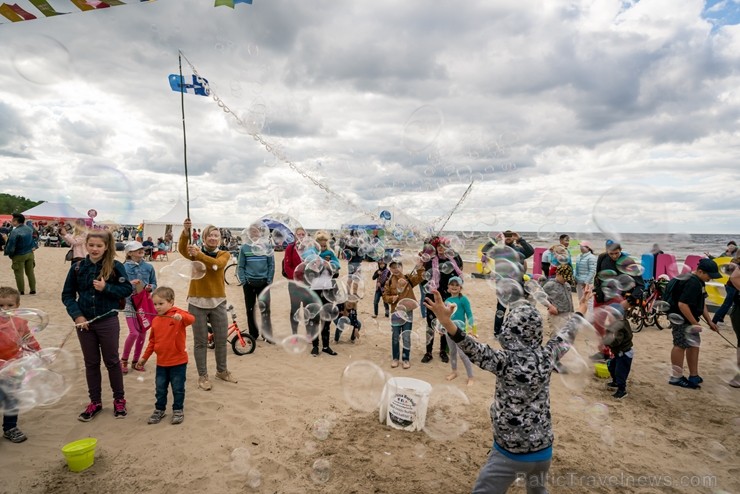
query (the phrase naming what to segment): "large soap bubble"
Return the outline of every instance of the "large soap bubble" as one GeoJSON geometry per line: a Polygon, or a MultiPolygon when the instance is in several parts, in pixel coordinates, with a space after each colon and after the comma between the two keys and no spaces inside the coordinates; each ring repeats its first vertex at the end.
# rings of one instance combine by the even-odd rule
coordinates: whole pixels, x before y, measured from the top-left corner
{"type": "Polygon", "coordinates": [[[372,412],[378,408],[383,397],[383,391],[387,380],[387,376],[380,367],[370,361],[358,360],[348,365],[344,370],[340,379],[342,392],[345,399],[350,406],[354,409],[363,412],[372,412]]]}
{"type": "Polygon", "coordinates": [[[291,353],[301,353],[318,335],[320,328],[317,307],[322,307],[322,302],[318,295],[304,284],[288,280],[282,280],[268,286],[258,295],[254,318],[261,335],[270,342],[280,345],[287,351],[291,353]],[[292,328],[291,319],[297,323],[295,334],[292,328]]]}

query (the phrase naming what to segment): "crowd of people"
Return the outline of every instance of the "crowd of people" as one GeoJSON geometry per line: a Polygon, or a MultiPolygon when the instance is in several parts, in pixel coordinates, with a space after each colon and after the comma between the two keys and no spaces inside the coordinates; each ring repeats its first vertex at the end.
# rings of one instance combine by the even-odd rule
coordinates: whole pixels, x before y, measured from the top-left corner
{"type": "MultiPolygon", "coordinates": [[[[470,299],[463,293],[465,284],[464,263],[447,237],[436,235],[425,240],[409,273],[405,272],[402,258],[380,255],[372,275],[374,285],[371,318],[388,318],[391,368],[410,369],[414,312],[421,307],[426,338],[420,363],[431,364],[437,339],[439,360],[451,366],[446,380],[457,379],[458,360],[462,360],[469,386],[474,384],[473,364],[498,376],[491,412],[494,421],[494,444],[475,486],[482,492],[503,492],[523,471],[534,483],[551,465],[553,436],[549,410],[549,380],[552,372],[569,372],[560,364],[587,317],[601,337],[601,348],[591,359],[607,361],[615,399],[624,399],[635,350],[627,310],[642,299],[643,278],[619,243],[608,240],[598,255],[589,241],[579,242],[579,255],[572,260],[568,247],[570,239],[564,234],[542,259],[542,277],[533,288],[526,268],[535,248],[515,231],[505,231],[483,247],[481,263],[493,260],[497,291],[496,313],[492,332],[502,348],[496,349],[481,342],[470,299]],[[628,275],[615,285],[611,273],[628,275]],[[535,304],[543,304],[548,318],[544,320],[535,304]],[[545,295],[526,300],[539,289],[545,295]],[[606,311],[613,316],[608,320],[597,315],[606,311]]],[[[226,342],[228,321],[224,271],[231,260],[229,244],[238,240],[213,226],[195,230],[187,219],[176,246],[182,257],[205,265],[204,276],[190,280],[184,309],[175,305],[177,294],[169,287],[158,286],[155,269],[145,260],[148,244],[128,238],[123,264],[116,259],[116,243],[125,235],[74,224],[63,234],[74,255],[60,296],[75,327],[83,358],[90,402],[77,418],[86,423],[103,411],[101,363],[106,368],[113,398],[114,417],[127,417],[123,375],[143,371],[152,354],[156,354],[155,407],[147,423],[157,424],[166,416],[168,389],[172,389],[172,425],[184,422],[185,379],[187,366],[186,327],[192,326],[198,389],[209,392],[214,385],[208,370],[208,331],[213,331],[217,380],[232,384],[239,382],[227,367],[226,342]],[[119,353],[119,312],[124,310],[129,334],[119,353]]],[[[331,324],[337,325],[334,342],[340,339],[339,317],[348,320],[353,342],[360,337],[362,324],[358,317],[358,296],[337,301],[330,293],[338,282],[342,259],[347,261],[346,294],[357,294],[365,256],[358,246],[371,241],[364,232],[350,232],[339,240],[339,257],[334,251],[331,234],[320,230],[312,238],[299,226],[286,249],[280,272],[289,283],[290,310],[283,314],[272,313],[268,299],[256,304],[261,292],[273,284],[277,268],[268,228],[256,221],[239,240],[237,275],[242,286],[250,335],[274,344],[269,334],[260,334],[272,317],[287,317],[294,335],[302,322],[313,337],[311,355],[338,355],[331,345],[331,324]],[[295,316],[304,299],[295,291],[300,282],[306,284],[322,304],[338,304],[334,319],[313,314],[305,321],[295,316]],[[323,274],[309,281],[305,273],[307,269],[323,274]]],[[[687,389],[700,389],[703,380],[698,370],[700,318],[715,332],[728,312],[737,337],[740,341],[740,269],[728,270],[727,300],[712,318],[705,303],[707,282],[721,277],[717,263],[709,256],[700,260],[695,270],[672,285],[665,298],[671,318],[673,343],[670,359],[674,370],[668,384],[687,389]],[[684,376],[684,361],[689,372],[684,376]]],[[[14,215],[4,252],[11,259],[18,289],[0,286],[1,324],[9,320],[23,332],[23,321],[13,321],[12,310],[18,308],[28,280],[29,294],[36,294],[34,267],[35,234],[22,215],[14,215]]],[[[15,443],[27,439],[18,427],[18,415],[5,415],[3,422],[4,437],[15,443]]],[[[8,361],[23,355],[21,349],[1,340],[0,359],[8,361]]],[[[740,254],[732,241],[724,254],[732,256],[731,267],[740,266],[740,254]]],[[[35,340],[26,337],[27,350],[39,349],[35,340]]],[[[740,388],[740,374],[729,385],[740,388]]]]}

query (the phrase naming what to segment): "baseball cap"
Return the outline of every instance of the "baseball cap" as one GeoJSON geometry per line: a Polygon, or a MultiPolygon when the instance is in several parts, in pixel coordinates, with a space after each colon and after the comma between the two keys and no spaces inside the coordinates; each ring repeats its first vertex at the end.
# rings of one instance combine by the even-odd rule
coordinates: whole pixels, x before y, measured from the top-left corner
{"type": "Polygon", "coordinates": [[[588,249],[592,251],[593,253],[593,248],[590,242],[583,240],[585,241],[581,241],[579,245],[588,249]]]}
{"type": "Polygon", "coordinates": [[[699,261],[697,268],[703,271],[709,275],[713,279],[717,279],[723,277],[720,273],[717,265],[715,261],[707,258],[704,258],[699,261]]]}
{"type": "Polygon", "coordinates": [[[458,284],[461,286],[465,285],[464,284],[463,280],[458,276],[454,276],[449,279],[448,284],[453,282],[458,284]]]}
{"type": "Polygon", "coordinates": [[[621,248],[621,245],[617,242],[613,240],[609,239],[605,241],[605,247],[607,251],[613,251],[621,248]]]}
{"type": "Polygon", "coordinates": [[[124,248],[124,252],[127,253],[145,248],[141,245],[143,244],[137,241],[133,241],[128,243],[127,243],[124,248]]]}

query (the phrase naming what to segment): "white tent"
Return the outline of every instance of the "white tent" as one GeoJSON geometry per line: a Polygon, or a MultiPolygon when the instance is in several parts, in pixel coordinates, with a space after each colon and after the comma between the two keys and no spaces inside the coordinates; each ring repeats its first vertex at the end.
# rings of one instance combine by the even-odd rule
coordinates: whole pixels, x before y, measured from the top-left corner
{"type": "Polygon", "coordinates": [[[88,220],[86,215],[81,213],[69,204],[48,202],[44,202],[36,206],[23,212],[27,220],[41,221],[73,221],[80,218],[88,220]]]}
{"type": "MultiPolygon", "coordinates": [[[[171,232],[173,237],[173,241],[177,242],[183,229],[182,223],[187,217],[187,209],[185,203],[178,199],[177,203],[172,208],[172,209],[159,218],[150,220],[143,220],[143,239],[150,237],[156,242],[159,237],[163,237],[167,231],[171,232]]],[[[193,223],[193,228],[197,228],[202,229],[208,225],[208,223],[193,223]]]]}

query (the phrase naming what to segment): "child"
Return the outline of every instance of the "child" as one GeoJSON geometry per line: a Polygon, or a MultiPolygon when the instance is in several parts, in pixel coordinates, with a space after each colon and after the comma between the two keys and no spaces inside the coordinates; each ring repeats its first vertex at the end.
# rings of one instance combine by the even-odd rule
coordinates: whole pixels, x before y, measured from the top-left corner
{"type": "MultiPolygon", "coordinates": [[[[634,354],[632,342],[632,330],[628,320],[624,318],[624,306],[621,304],[610,304],[621,314],[622,318],[614,322],[608,327],[604,338],[604,342],[611,350],[614,356],[612,359],[608,360],[607,365],[612,381],[606,385],[610,388],[618,388],[612,397],[620,400],[627,396],[626,387],[626,382],[629,375],[634,354]]],[[[627,304],[626,300],[623,304],[627,304]]]]}
{"type": "Polygon", "coordinates": [[[173,414],[171,424],[181,424],[184,419],[184,405],[186,372],[188,357],[186,349],[186,328],[194,323],[195,317],[187,311],[174,306],[174,291],[168,287],[159,287],[152,294],[153,302],[158,315],[154,319],[147,347],[142,358],[136,365],[141,371],[152,353],[156,353],[157,357],[155,393],[156,398],[155,409],[148,420],[148,424],[158,424],[165,415],[168,388],[171,384],[173,396],[173,414]]]}
{"type": "MultiPolygon", "coordinates": [[[[340,308],[340,314],[335,323],[336,324],[339,319],[343,317],[347,318],[349,321],[349,325],[352,329],[352,333],[350,339],[353,342],[360,337],[359,331],[361,330],[362,324],[358,319],[357,306],[357,302],[352,301],[348,301],[337,306],[340,308]]],[[[342,332],[349,328],[344,328],[340,329],[337,324],[335,331],[334,341],[338,342],[342,332]]]]}
{"type": "Polygon", "coordinates": [[[572,267],[568,264],[559,264],[556,269],[555,278],[544,284],[543,289],[546,293],[550,302],[548,309],[549,316],[548,321],[549,327],[549,331],[548,335],[552,335],[554,331],[560,328],[573,313],[572,286],[574,286],[572,267]]]}
{"type": "Polygon", "coordinates": [[[504,492],[519,476],[524,476],[528,493],[547,493],[544,483],[551,463],[553,438],[549,393],[549,385],[551,373],[558,360],[569,348],[582,322],[592,290],[588,287],[580,301],[579,311],[559,333],[542,346],[542,319],[538,310],[527,302],[511,307],[503,323],[498,337],[503,349],[496,350],[459,331],[451,318],[455,308],[446,306],[439,292],[433,291],[433,297],[425,301],[427,308],[433,311],[450,336],[473,362],[497,376],[494,399],[490,411],[494,433],[494,442],[486,464],[481,470],[472,492],[504,492]]]}
{"type": "MultiPolygon", "coordinates": [[[[139,293],[143,290],[150,292],[156,288],[156,275],[152,265],[143,260],[145,255],[144,245],[136,241],[127,244],[124,249],[126,256],[124,267],[129,280],[134,288],[135,292],[139,293]]],[[[121,366],[123,374],[128,374],[128,359],[133,346],[134,352],[132,364],[133,368],[138,370],[136,364],[141,354],[145,341],[147,328],[142,325],[133,303],[132,297],[128,297],[125,303],[126,321],[130,332],[124,343],[123,352],[121,356],[121,366]]]]}
{"type": "MultiPolygon", "coordinates": [[[[390,275],[390,271],[386,266],[386,262],[382,259],[377,262],[377,268],[373,274],[372,279],[376,281],[376,287],[373,304],[374,311],[373,318],[377,318],[380,300],[382,299],[383,289],[387,280],[390,275]]],[[[389,304],[384,301],[383,302],[385,313],[385,317],[389,318],[389,304]]]]}
{"type": "Polygon", "coordinates": [[[115,243],[111,233],[106,230],[95,230],[88,232],[86,240],[87,257],[82,261],[72,264],[66,278],[62,293],[62,300],[70,317],[74,320],[85,364],[86,376],[90,401],[86,408],[78,417],[80,421],[89,422],[102,410],[102,390],[100,364],[101,358],[107,370],[114,400],[114,417],[123,419],[127,414],[122,371],[119,358],[119,339],[120,327],[117,312],[123,308],[121,302],[133,292],[133,288],[126,275],[124,266],[116,259],[115,243]]]}
{"type": "MultiPolygon", "coordinates": [[[[450,278],[448,284],[449,298],[444,301],[448,304],[454,304],[456,309],[452,316],[452,320],[459,323],[464,327],[469,326],[475,329],[475,325],[469,299],[460,292],[462,292],[463,280],[459,277],[455,276],[450,278]]],[[[457,376],[457,363],[458,349],[456,344],[452,339],[449,334],[445,334],[450,351],[449,355],[452,372],[445,378],[449,381],[454,380],[457,376]]],[[[468,381],[468,386],[473,385],[473,371],[471,362],[463,352],[459,354],[466,370],[468,381]]]]}
{"type": "Polygon", "coordinates": [[[399,335],[403,340],[402,364],[404,369],[410,369],[410,358],[411,334],[413,319],[413,309],[418,306],[412,288],[422,282],[425,270],[420,258],[410,275],[404,275],[402,263],[394,260],[389,264],[391,275],[385,285],[383,292],[383,300],[390,305],[392,337],[392,360],[391,367],[396,368],[399,364],[399,335]],[[398,306],[399,313],[395,312],[398,306]]]}
{"type": "MultiPolygon", "coordinates": [[[[40,350],[39,344],[31,334],[26,321],[13,315],[12,311],[20,307],[20,292],[13,287],[0,287],[0,370],[9,361],[19,358],[23,356],[22,349],[24,347],[36,351],[40,350]]],[[[17,427],[18,417],[14,410],[16,406],[15,401],[11,394],[11,390],[17,386],[17,382],[9,382],[4,378],[0,378],[0,408],[4,409],[3,420],[3,437],[14,443],[20,443],[27,440],[27,436],[17,427]]]]}
{"type": "MultiPolygon", "coordinates": [[[[318,231],[315,238],[319,245],[319,249],[318,255],[330,269],[333,278],[337,277],[340,269],[340,263],[333,251],[328,247],[329,235],[323,231],[318,231]]],[[[330,331],[331,321],[324,321],[322,325],[321,334],[322,352],[332,356],[339,355],[329,346],[330,338],[330,331]]],[[[316,357],[319,355],[319,338],[313,338],[313,346],[311,354],[316,357]]],[[[317,289],[316,291],[324,305],[330,302],[324,297],[324,289],[317,289]]],[[[317,324],[321,323],[318,319],[318,315],[311,324],[317,324]]],[[[307,253],[307,258],[312,255],[307,253]]]]}

